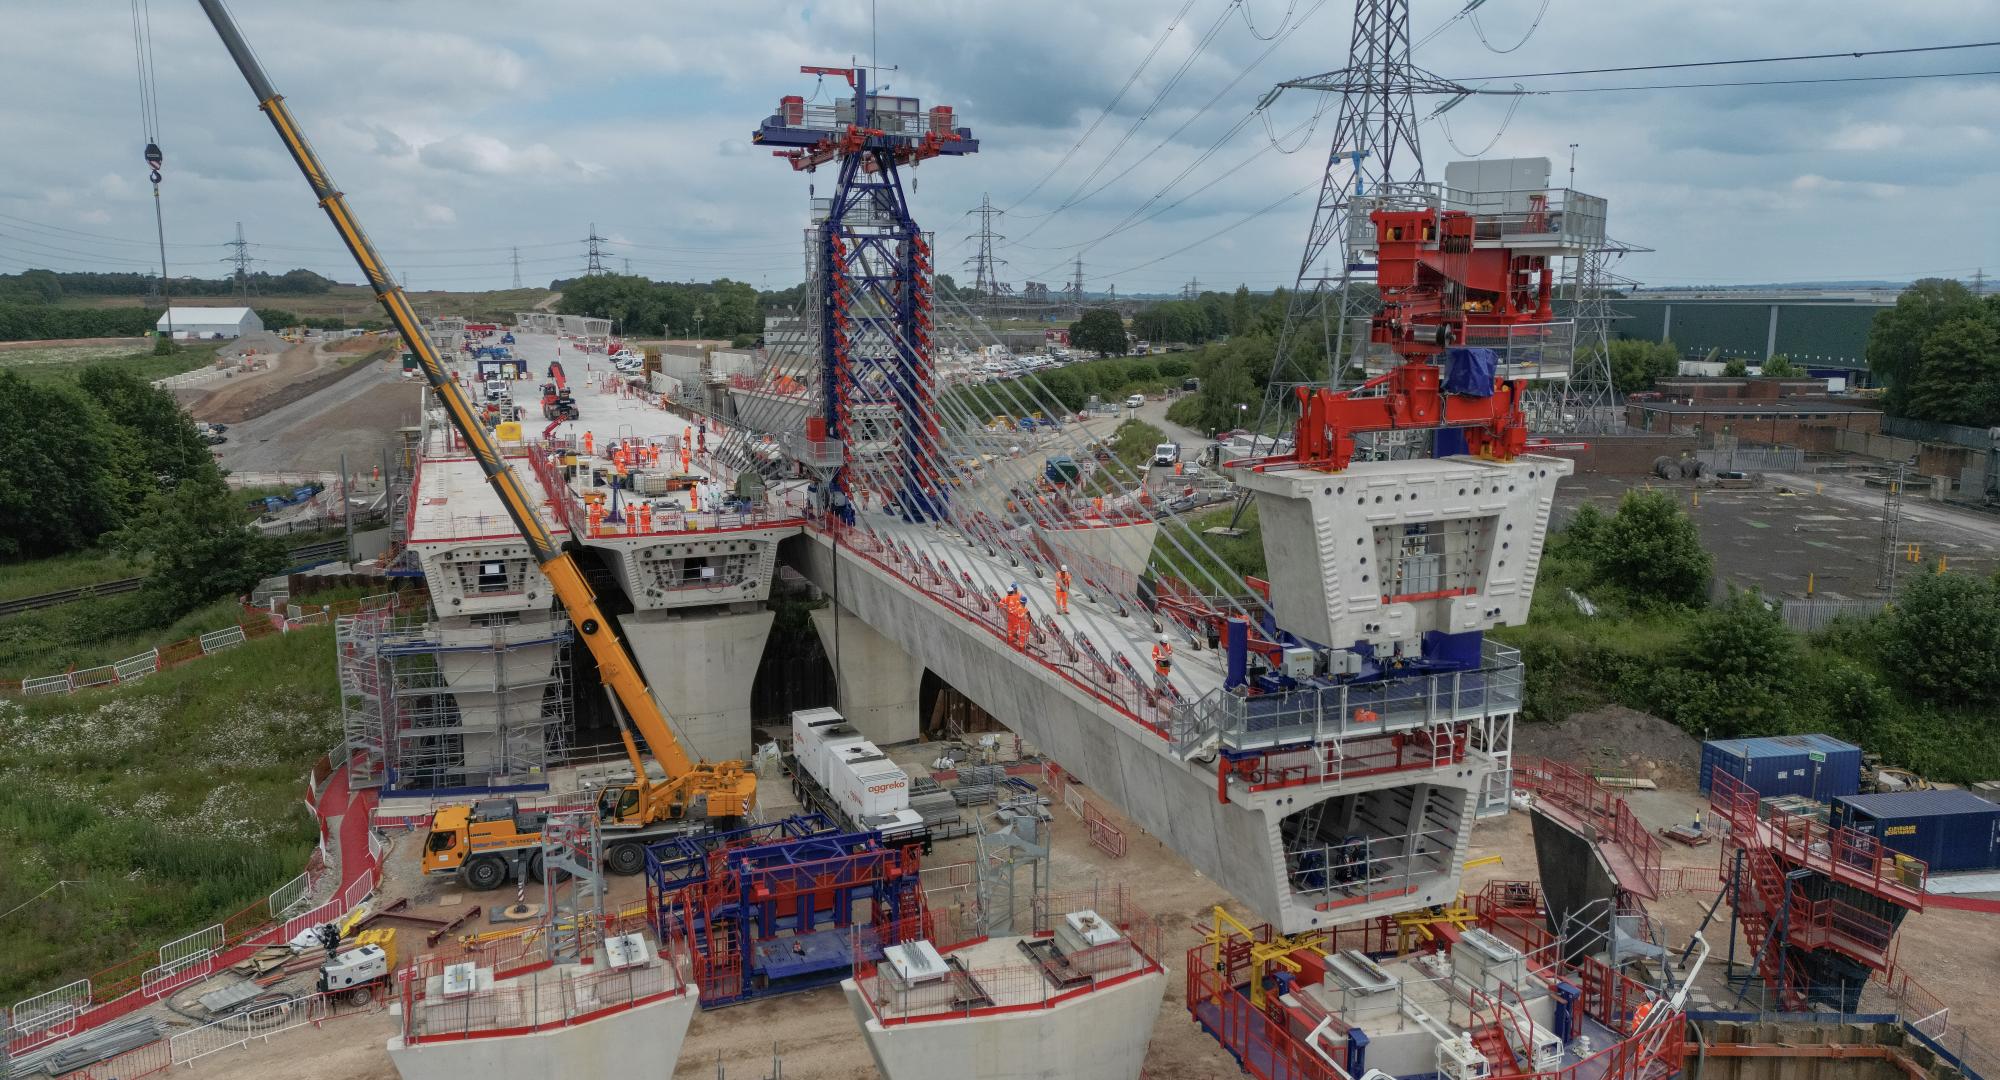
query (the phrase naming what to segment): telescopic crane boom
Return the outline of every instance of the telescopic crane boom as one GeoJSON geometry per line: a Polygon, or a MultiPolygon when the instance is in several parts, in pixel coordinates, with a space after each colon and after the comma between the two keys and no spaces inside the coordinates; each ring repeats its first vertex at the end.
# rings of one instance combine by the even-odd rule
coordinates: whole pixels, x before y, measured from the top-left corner
{"type": "Polygon", "coordinates": [[[713,817],[738,817],[755,806],[756,779],[740,761],[696,762],[672,732],[666,716],[603,613],[571,553],[557,544],[539,519],[525,490],[476,416],[461,386],[450,376],[404,293],[386,268],[220,0],[198,0],[336,230],[444,407],[448,418],[473,455],[594,658],[602,680],[662,766],[665,782],[651,782],[628,733],[624,739],[635,769],[636,803],[617,806],[618,822],[650,824],[701,812],[713,817]]]}

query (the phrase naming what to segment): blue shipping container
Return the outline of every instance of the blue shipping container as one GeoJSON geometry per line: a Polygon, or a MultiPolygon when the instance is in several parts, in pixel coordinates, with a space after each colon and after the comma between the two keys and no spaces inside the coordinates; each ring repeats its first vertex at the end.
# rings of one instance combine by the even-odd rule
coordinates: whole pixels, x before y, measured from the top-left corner
{"type": "Polygon", "coordinates": [[[1963,790],[1934,790],[1847,796],[1834,801],[1830,821],[1880,839],[1890,849],[1925,861],[1933,872],[1990,870],[2000,866],[2000,806],[1963,790]]]}
{"type": "Polygon", "coordinates": [[[1743,782],[1763,797],[1801,795],[1824,802],[1860,792],[1861,748],[1826,735],[1814,734],[1708,741],[1703,744],[1698,785],[1703,794],[1711,791],[1713,774],[1717,769],[1743,782]]]}

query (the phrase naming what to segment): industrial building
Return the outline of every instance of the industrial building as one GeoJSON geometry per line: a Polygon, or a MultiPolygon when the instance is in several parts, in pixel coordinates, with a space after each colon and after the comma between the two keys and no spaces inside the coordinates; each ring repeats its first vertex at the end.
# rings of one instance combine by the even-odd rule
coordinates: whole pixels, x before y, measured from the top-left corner
{"type": "Polygon", "coordinates": [[[156,330],[162,334],[172,333],[175,338],[194,340],[233,339],[249,334],[263,332],[265,328],[255,309],[248,307],[193,307],[176,305],[169,308],[156,323],[156,330]]]}
{"type": "Polygon", "coordinates": [[[1872,385],[1867,375],[1866,342],[1875,315],[1895,305],[1895,291],[1836,294],[1805,290],[1795,293],[1724,292],[1679,294],[1650,291],[1613,299],[1609,305],[1617,314],[1618,337],[1658,342],[1671,341],[1686,357],[1701,358],[1713,353],[1724,360],[1741,359],[1754,365],[1781,354],[1815,374],[1835,374],[1849,379],[1853,385],[1872,385]]]}

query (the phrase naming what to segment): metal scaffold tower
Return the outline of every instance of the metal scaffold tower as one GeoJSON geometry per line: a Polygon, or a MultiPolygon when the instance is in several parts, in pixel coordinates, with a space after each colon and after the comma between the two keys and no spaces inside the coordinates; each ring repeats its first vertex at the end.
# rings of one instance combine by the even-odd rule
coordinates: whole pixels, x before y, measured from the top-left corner
{"type": "Polygon", "coordinates": [[[817,292],[814,301],[819,329],[822,438],[845,447],[845,460],[827,474],[831,492],[848,498],[850,472],[857,468],[892,482],[896,503],[913,519],[943,520],[948,487],[930,450],[938,441],[931,347],[934,331],[931,242],[911,217],[900,170],[939,155],[964,155],[979,149],[969,129],[956,127],[950,106],[920,110],[918,100],[870,93],[867,69],[806,67],[805,74],[840,76],[853,88],[853,97],[827,105],[807,105],[799,95],[782,98],[779,112],[765,120],[753,137],[802,172],[835,163],[839,175],[831,198],[815,205],[817,292]]]}
{"type": "Polygon", "coordinates": [[[574,723],[569,693],[571,632],[561,618],[536,624],[496,623],[483,632],[443,631],[423,614],[380,609],[341,618],[336,629],[339,680],[352,786],[432,788],[483,784],[542,775],[552,765],[566,760],[574,723]]]}
{"type": "Polygon", "coordinates": [[[1350,215],[1356,200],[1392,182],[1422,182],[1425,177],[1414,106],[1416,95],[1471,95],[1474,91],[1413,66],[1410,59],[1410,0],[1362,0],[1356,5],[1348,61],[1341,69],[1280,83],[1265,99],[1266,105],[1288,88],[1341,94],[1341,102],[1316,205],[1274,360],[1266,413],[1282,407],[1292,385],[1324,382],[1336,388],[1341,386],[1351,346],[1359,346],[1350,329],[1357,319],[1364,323],[1374,307],[1374,290],[1367,288],[1375,267],[1355,249],[1373,237],[1367,217],[1350,215]],[[1312,369],[1314,355],[1326,357],[1323,373],[1312,369]]]}

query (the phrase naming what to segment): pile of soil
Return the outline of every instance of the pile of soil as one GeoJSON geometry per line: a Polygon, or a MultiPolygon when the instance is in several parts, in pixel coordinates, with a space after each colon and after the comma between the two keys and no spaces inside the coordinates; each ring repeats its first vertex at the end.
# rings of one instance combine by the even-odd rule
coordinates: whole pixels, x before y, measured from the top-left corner
{"type": "Polygon", "coordinates": [[[1668,721],[1637,710],[1615,705],[1578,714],[1556,723],[1518,723],[1513,746],[1518,757],[1540,757],[1572,764],[1594,773],[1652,780],[1663,788],[1693,790],[1697,782],[1700,757],[1700,741],[1668,721]]]}

